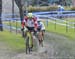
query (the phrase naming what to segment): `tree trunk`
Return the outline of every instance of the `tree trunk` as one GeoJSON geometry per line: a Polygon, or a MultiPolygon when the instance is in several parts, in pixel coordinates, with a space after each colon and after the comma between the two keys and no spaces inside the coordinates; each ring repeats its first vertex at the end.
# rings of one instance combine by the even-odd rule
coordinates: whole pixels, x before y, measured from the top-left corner
{"type": "Polygon", "coordinates": [[[2,19],[1,17],[2,15],[2,0],[0,0],[0,31],[3,31],[2,19]]]}
{"type": "Polygon", "coordinates": [[[22,8],[19,8],[19,10],[21,22],[22,24],[23,16],[23,12],[22,8]]]}
{"type": "Polygon", "coordinates": [[[15,0],[15,2],[17,5],[19,9],[20,17],[21,22],[22,24],[23,16],[23,12],[21,0],[15,0]]]}
{"type": "MultiPolygon", "coordinates": [[[[21,2],[22,4],[21,0],[15,0],[15,2],[17,5],[19,9],[19,11],[21,23],[22,25],[23,15],[23,11],[22,6],[21,2]]],[[[24,31],[22,31],[22,35],[24,38],[24,31]]]]}

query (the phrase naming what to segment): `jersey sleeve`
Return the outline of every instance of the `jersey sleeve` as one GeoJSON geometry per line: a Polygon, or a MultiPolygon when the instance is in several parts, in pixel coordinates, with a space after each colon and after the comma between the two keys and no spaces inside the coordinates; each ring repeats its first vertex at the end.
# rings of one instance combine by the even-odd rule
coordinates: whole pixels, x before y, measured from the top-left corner
{"type": "Polygon", "coordinates": [[[24,21],[25,20],[23,20],[21,25],[22,27],[23,29],[25,24],[24,21]]]}
{"type": "Polygon", "coordinates": [[[35,17],[33,18],[34,22],[34,27],[37,28],[38,27],[37,18],[38,17],[35,17]]]}
{"type": "Polygon", "coordinates": [[[27,20],[27,17],[25,16],[22,22],[22,27],[23,29],[27,20]]]}

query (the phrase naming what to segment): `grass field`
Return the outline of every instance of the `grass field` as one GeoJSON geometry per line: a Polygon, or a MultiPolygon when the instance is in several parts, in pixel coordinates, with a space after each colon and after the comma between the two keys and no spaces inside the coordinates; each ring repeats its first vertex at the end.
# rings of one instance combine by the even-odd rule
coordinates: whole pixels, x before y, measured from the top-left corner
{"type": "Polygon", "coordinates": [[[51,23],[49,23],[48,26],[46,26],[47,31],[54,32],[68,37],[71,39],[75,39],[75,35],[74,37],[75,33],[74,29],[69,28],[71,29],[66,29],[66,26],[56,25],[55,27],[55,24],[51,23]],[[50,27],[50,25],[51,25],[51,26],[50,27]]]}
{"type": "MultiPolygon", "coordinates": [[[[66,28],[66,26],[55,24],[57,25],[53,24],[55,23],[49,22],[47,27],[46,22],[44,22],[45,26],[46,26],[46,30],[50,32],[54,32],[68,37],[71,39],[75,39],[75,35],[74,37],[75,33],[75,29],[73,28],[71,28],[67,26],[66,28]]],[[[74,27],[74,24],[70,24],[70,23],[74,23],[75,21],[75,19],[73,18],[66,18],[63,20],[67,22],[61,22],[57,20],[56,22],[63,24],[67,24],[65,23],[69,24],[69,25],[74,27]]],[[[15,28],[17,24],[17,28],[21,28],[21,26],[20,22],[11,22],[11,26],[15,26],[15,28]]],[[[9,22],[5,22],[5,24],[10,25],[10,23],[9,22]]],[[[54,20],[54,22],[55,22],[55,21],[54,20]]]]}
{"type": "Polygon", "coordinates": [[[25,45],[24,40],[20,34],[17,34],[17,35],[13,33],[11,33],[7,31],[2,31],[4,32],[0,32],[0,42],[4,42],[5,43],[13,50],[17,50],[18,51],[25,48],[25,45]]]}
{"type": "MultiPolygon", "coordinates": [[[[46,30],[48,31],[57,33],[68,37],[71,39],[75,39],[75,35],[74,37],[75,33],[75,28],[70,28],[70,27],[57,24],[50,22],[49,21],[48,26],[46,26],[46,30]]],[[[63,18],[65,19],[60,22],[59,20],[53,21],[59,23],[63,24],[67,25],[66,24],[70,26],[74,27],[74,24],[72,23],[75,23],[75,18],[63,18]]],[[[44,24],[46,25],[46,23],[44,24]]]]}

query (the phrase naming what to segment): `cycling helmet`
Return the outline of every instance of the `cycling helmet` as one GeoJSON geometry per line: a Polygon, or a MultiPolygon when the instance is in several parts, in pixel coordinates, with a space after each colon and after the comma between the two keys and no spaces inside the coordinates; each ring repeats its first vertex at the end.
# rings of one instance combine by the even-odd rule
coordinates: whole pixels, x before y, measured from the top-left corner
{"type": "Polygon", "coordinates": [[[27,16],[31,18],[33,17],[33,14],[32,13],[28,13],[27,16]]]}

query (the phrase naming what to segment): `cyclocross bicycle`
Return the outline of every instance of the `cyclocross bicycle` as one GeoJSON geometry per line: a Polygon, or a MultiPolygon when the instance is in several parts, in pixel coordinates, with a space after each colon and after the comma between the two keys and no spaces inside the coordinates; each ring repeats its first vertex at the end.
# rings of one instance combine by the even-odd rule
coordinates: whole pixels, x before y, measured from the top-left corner
{"type": "Polygon", "coordinates": [[[24,35],[26,49],[26,53],[27,55],[29,52],[29,55],[32,50],[32,44],[33,46],[33,47],[36,46],[38,41],[34,33],[35,32],[31,32],[31,33],[30,35],[30,31],[26,30],[25,33],[26,31],[25,35],[26,33],[25,37],[24,35]],[[32,38],[31,37],[33,37],[33,41],[32,43],[32,38]],[[32,33],[32,36],[31,35],[32,33]],[[35,45],[34,45],[34,44],[35,44],[35,45]]]}
{"type": "Polygon", "coordinates": [[[31,46],[32,48],[32,44],[34,48],[34,45],[37,50],[39,46],[39,43],[40,43],[41,46],[43,46],[43,41],[39,42],[39,38],[38,37],[38,31],[37,33],[33,32],[32,31],[30,35],[30,32],[27,30],[23,31],[27,33],[24,33],[27,35],[24,35],[25,42],[26,50],[26,54],[28,54],[29,52],[29,55],[32,50],[31,46]],[[33,39],[33,43],[32,40],[31,35],[32,34],[33,39]],[[34,35],[34,33],[35,33],[35,34],[34,35]]]}
{"type": "Polygon", "coordinates": [[[25,42],[26,40],[25,46],[26,44],[26,54],[31,52],[32,48],[31,48],[33,43],[32,42],[31,35],[29,31],[27,31],[26,33],[25,42]]]}

